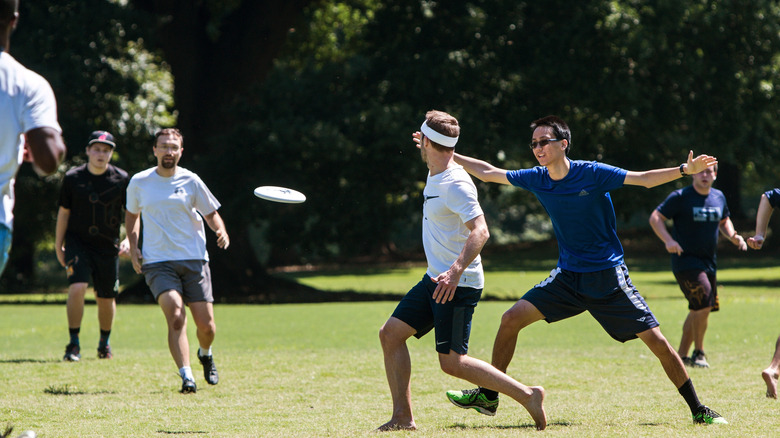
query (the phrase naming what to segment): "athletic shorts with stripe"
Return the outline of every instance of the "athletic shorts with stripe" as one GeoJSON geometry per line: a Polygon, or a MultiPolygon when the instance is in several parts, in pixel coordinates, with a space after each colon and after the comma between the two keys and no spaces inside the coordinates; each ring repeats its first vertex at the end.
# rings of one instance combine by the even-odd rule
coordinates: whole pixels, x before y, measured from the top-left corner
{"type": "Polygon", "coordinates": [[[608,334],[617,341],[624,342],[637,338],[636,334],[658,326],[659,324],[643,298],[632,284],[625,263],[613,268],[596,272],[582,273],[555,268],[548,278],[526,293],[522,298],[535,306],[544,316],[548,323],[556,322],[588,311],[601,325],[608,334]]]}

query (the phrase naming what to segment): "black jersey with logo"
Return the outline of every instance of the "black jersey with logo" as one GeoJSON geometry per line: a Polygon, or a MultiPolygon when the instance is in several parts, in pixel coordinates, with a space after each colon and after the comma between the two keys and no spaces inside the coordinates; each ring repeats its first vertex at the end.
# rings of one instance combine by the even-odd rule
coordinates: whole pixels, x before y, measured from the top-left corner
{"type": "Polygon", "coordinates": [[[126,190],[129,179],[127,172],[119,168],[109,164],[107,169],[102,175],[95,175],[89,172],[86,164],[71,169],[66,173],[60,192],[59,206],[71,210],[65,237],[66,243],[72,239],[99,252],[116,255],[118,249],[120,226],[123,220],[126,197],[126,190]]]}

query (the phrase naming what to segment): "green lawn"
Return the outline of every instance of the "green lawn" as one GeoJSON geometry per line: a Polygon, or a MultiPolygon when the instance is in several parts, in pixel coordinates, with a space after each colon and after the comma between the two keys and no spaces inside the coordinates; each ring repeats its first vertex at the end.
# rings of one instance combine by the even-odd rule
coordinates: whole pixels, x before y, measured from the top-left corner
{"type": "MultiPolygon", "coordinates": [[[[276,437],[365,436],[390,418],[391,406],[377,333],[397,303],[389,302],[279,305],[216,305],[218,331],[214,352],[221,379],[218,386],[205,385],[199,365],[194,365],[199,391],[193,395],[179,395],[180,378],[166,346],[164,317],[154,305],[119,305],[113,336],[114,360],[100,361],[96,358],[97,326],[95,305],[87,305],[82,332],[83,362],[61,363],[67,336],[64,305],[0,304],[0,421],[15,425],[17,433],[30,428],[43,437],[276,437]]],[[[439,371],[432,335],[408,342],[412,359],[412,391],[418,432],[392,432],[388,436],[444,437],[562,436],[571,437],[634,436],[658,437],[731,436],[776,436],[779,403],[765,398],[760,371],[768,364],[780,327],[777,316],[780,311],[780,268],[737,267],[720,271],[722,311],[711,315],[707,346],[711,370],[690,369],[700,399],[725,416],[731,424],[717,427],[694,427],[685,404],[664,374],[658,362],[638,340],[622,344],[612,341],[587,314],[554,324],[537,323],[521,332],[517,353],[508,373],[524,383],[545,386],[549,428],[544,432],[535,432],[528,414],[512,400],[504,399],[496,417],[487,417],[451,406],[443,391],[471,386],[439,371]]],[[[669,271],[638,263],[631,276],[662,323],[662,330],[676,347],[687,307],[669,271]]],[[[299,274],[301,281],[327,289],[405,292],[425,271],[414,266],[396,269],[299,274]]],[[[475,313],[470,355],[488,360],[500,317],[511,301],[483,301],[475,313]]],[[[517,296],[549,273],[539,269],[520,272],[489,270],[486,296],[517,296]]],[[[194,326],[189,327],[194,360],[194,326]]]]}

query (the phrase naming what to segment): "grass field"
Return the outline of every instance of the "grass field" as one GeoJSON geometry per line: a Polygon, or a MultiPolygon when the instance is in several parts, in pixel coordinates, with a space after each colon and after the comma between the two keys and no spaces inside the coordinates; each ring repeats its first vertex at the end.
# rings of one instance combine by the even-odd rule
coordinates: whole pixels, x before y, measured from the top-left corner
{"type": "MultiPolygon", "coordinates": [[[[179,395],[180,380],[167,348],[163,313],[154,305],[119,305],[112,340],[115,358],[104,362],[95,358],[98,332],[95,305],[88,305],[82,330],[82,362],[61,363],[67,336],[64,305],[1,304],[0,314],[0,421],[14,425],[17,433],[30,428],[43,437],[347,437],[368,435],[391,416],[391,405],[377,332],[397,303],[391,301],[366,303],[274,305],[269,306],[217,305],[215,309],[218,331],[214,352],[221,379],[218,386],[205,384],[199,364],[193,365],[199,389],[197,395],[179,395]]],[[[728,418],[730,425],[714,427],[692,426],[687,407],[654,358],[639,340],[622,344],[612,341],[589,316],[583,315],[555,324],[537,323],[523,331],[509,373],[523,383],[545,386],[549,429],[537,433],[528,414],[513,401],[504,398],[496,418],[456,408],[447,401],[443,391],[472,386],[440,372],[431,336],[409,342],[412,359],[412,392],[418,432],[391,432],[389,436],[442,437],[564,436],[569,437],[638,436],[654,437],[735,436],[776,436],[780,403],[766,398],[760,372],[768,364],[780,327],[780,270],[768,262],[758,267],[737,266],[719,271],[722,311],[711,316],[706,348],[712,368],[689,370],[701,400],[728,418]]],[[[630,264],[634,281],[661,322],[663,332],[676,347],[687,307],[669,272],[651,264],[630,264]]],[[[325,289],[403,292],[422,276],[423,268],[409,267],[390,270],[286,274],[325,289]]],[[[470,355],[488,360],[500,316],[511,301],[483,301],[475,313],[470,355]]],[[[486,296],[514,298],[547,275],[547,270],[505,271],[498,266],[489,272],[486,296]]],[[[191,344],[195,340],[193,324],[189,325],[191,344]]]]}

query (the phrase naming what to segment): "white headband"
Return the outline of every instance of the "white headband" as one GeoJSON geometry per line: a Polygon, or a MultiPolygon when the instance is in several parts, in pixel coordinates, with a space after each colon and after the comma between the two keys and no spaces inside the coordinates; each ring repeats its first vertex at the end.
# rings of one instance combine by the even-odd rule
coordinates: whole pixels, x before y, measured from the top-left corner
{"type": "Polygon", "coordinates": [[[443,146],[450,147],[455,147],[459,137],[452,137],[446,136],[434,130],[427,125],[425,121],[424,121],[420,129],[424,135],[434,142],[443,146]]]}

